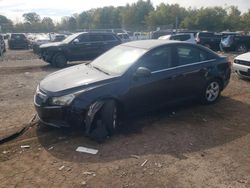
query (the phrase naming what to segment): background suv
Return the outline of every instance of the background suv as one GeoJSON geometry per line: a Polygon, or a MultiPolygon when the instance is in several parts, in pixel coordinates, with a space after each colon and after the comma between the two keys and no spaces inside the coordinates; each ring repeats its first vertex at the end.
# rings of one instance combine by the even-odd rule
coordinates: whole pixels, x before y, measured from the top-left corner
{"type": "Polygon", "coordinates": [[[10,49],[27,49],[29,48],[29,44],[28,40],[24,34],[20,33],[12,33],[8,41],[9,50],[10,49]]]}
{"type": "Polygon", "coordinates": [[[54,66],[59,67],[65,67],[68,61],[91,60],[95,58],[111,48],[121,43],[120,38],[113,33],[99,33],[83,32],[81,33],[77,33],[70,36],[61,42],[50,43],[41,45],[40,48],[40,56],[44,61],[49,63],[54,66]]]}

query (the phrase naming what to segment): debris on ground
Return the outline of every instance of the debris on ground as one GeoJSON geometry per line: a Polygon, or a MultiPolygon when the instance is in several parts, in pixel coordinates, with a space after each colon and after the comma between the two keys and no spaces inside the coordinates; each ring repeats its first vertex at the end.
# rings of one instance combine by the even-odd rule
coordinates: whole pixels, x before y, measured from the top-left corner
{"type": "Polygon", "coordinates": [[[137,155],[130,155],[131,158],[139,159],[140,157],[137,155]]]}
{"type": "Polygon", "coordinates": [[[54,149],[53,145],[52,147],[48,148],[48,150],[50,150],[54,149]]]}
{"type": "Polygon", "coordinates": [[[81,184],[82,186],[83,184],[83,186],[87,184],[86,181],[82,181],[81,184]]]}
{"type": "Polygon", "coordinates": [[[89,175],[96,176],[95,172],[91,172],[85,171],[87,172],[83,172],[83,175],[89,175]]]}
{"type": "Polygon", "coordinates": [[[85,147],[81,147],[81,146],[77,148],[76,151],[81,152],[87,153],[90,154],[94,154],[94,155],[98,153],[98,150],[90,148],[85,147]]]}
{"type": "Polygon", "coordinates": [[[145,160],[141,165],[142,168],[148,161],[149,160],[145,160]]]}
{"type": "Polygon", "coordinates": [[[59,170],[60,171],[64,169],[66,167],[64,165],[60,167],[59,170]]]}
{"type": "Polygon", "coordinates": [[[155,167],[156,166],[160,168],[162,167],[162,164],[160,163],[155,163],[155,167]]]}
{"type": "Polygon", "coordinates": [[[22,150],[23,149],[27,149],[30,148],[30,145],[21,145],[22,150]]]}
{"type": "Polygon", "coordinates": [[[34,123],[35,118],[36,120],[37,114],[34,114],[30,120],[29,123],[30,125],[33,121],[34,123]]]}

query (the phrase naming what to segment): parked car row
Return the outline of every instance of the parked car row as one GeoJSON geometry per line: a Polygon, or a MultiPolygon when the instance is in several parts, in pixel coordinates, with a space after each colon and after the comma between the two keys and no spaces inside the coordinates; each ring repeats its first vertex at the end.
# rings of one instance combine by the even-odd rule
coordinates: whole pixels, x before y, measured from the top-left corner
{"type": "Polygon", "coordinates": [[[0,56],[2,56],[5,51],[6,53],[6,47],[4,39],[4,36],[2,35],[0,35],[0,56]]]}

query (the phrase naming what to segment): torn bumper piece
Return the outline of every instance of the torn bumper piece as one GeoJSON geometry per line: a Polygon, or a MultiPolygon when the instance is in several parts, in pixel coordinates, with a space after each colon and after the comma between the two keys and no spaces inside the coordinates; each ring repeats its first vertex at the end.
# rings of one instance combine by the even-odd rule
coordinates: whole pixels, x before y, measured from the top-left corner
{"type": "Polygon", "coordinates": [[[92,129],[93,120],[94,120],[96,114],[102,107],[104,103],[104,101],[98,101],[94,103],[89,107],[89,109],[87,113],[86,112],[85,123],[85,132],[88,136],[91,133],[92,129]]]}
{"type": "Polygon", "coordinates": [[[38,116],[39,120],[43,123],[47,125],[60,128],[61,127],[69,127],[72,125],[78,125],[83,126],[84,123],[85,125],[85,131],[86,135],[90,134],[92,130],[92,125],[94,120],[97,113],[102,107],[104,103],[104,101],[97,101],[90,106],[88,110],[74,110],[70,107],[60,106],[42,106],[35,104],[35,106],[38,116]]]}

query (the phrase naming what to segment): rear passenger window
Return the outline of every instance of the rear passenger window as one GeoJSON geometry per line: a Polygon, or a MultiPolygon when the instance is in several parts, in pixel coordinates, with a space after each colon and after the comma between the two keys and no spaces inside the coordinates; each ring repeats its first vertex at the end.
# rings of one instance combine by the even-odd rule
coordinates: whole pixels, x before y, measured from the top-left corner
{"type": "Polygon", "coordinates": [[[212,57],[209,53],[202,50],[198,48],[195,48],[191,46],[179,46],[178,48],[177,46],[177,51],[179,66],[182,65],[186,65],[194,63],[197,63],[202,61],[206,61],[212,59],[212,57]]]}
{"type": "Polygon", "coordinates": [[[112,41],[116,40],[113,35],[103,35],[104,39],[104,41],[112,41]]]}
{"type": "Polygon", "coordinates": [[[103,35],[90,35],[90,41],[93,42],[99,42],[104,41],[104,39],[103,35]]]}

